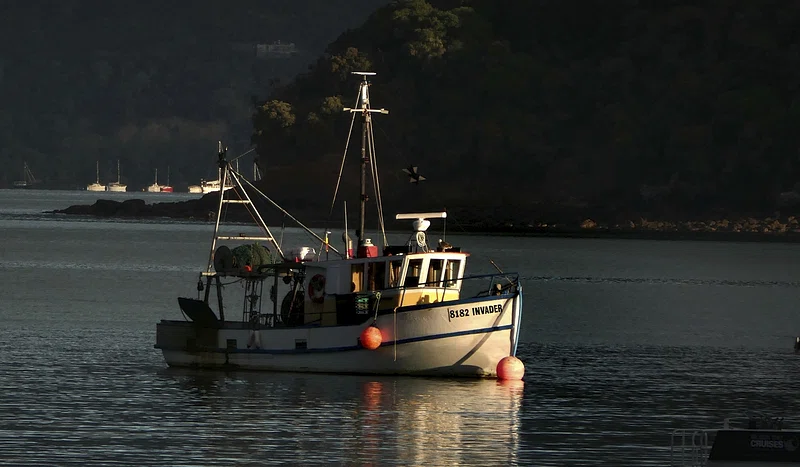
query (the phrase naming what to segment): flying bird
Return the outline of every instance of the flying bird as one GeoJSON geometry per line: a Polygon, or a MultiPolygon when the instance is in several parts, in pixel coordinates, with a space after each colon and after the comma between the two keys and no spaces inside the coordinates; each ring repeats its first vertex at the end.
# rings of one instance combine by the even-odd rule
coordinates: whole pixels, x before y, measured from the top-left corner
{"type": "Polygon", "coordinates": [[[420,175],[417,171],[417,166],[410,166],[402,170],[410,177],[410,183],[418,183],[422,181],[426,180],[426,178],[420,175]]]}

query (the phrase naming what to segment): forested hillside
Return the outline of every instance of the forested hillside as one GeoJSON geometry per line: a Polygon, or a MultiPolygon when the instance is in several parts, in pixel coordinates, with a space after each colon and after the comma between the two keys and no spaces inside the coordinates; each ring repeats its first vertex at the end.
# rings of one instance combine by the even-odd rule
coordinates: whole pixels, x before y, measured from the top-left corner
{"type": "Polygon", "coordinates": [[[99,160],[101,183],[116,180],[116,161],[120,158],[123,180],[134,190],[151,184],[156,167],[162,184],[169,165],[172,183],[179,189],[215,174],[216,139],[224,139],[234,151],[249,148],[253,96],[265,96],[276,81],[287,80],[305,69],[343,30],[360,25],[369,14],[389,0],[345,0],[334,2],[319,0],[241,0],[226,2],[202,0],[183,2],[145,0],[132,2],[93,0],[30,0],[0,2],[0,167],[0,188],[21,177],[24,160],[46,188],[81,188],[95,179],[95,163],[99,160]]]}
{"type": "Polygon", "coordinates": [[[266,97],[254,119],[258,147],[268,175],[279,185],[287,166],[301,164],[307,174],[336,173],[349,120],[340,108],[354,104],[357,80],[347,73],[366,69],[378,72],[371,90],[373,107],[385,107],[392,113],[375,117],[376,137],[385,187],[408,199],[440,205],[478,207],[502,217],[524,219],[548,212],[596,212],[610,218],[639,215],[685,218],[744,214],[769,215],[776,209],[790,212],[800,174],[797,127],[800,123],[800,8],[793,2],[771,1],[752,2],[723,0],[641,2],[634,0],[565,2],[561,1],[415,0],[394,3],[375,12],[362,26],[341,35],[311,69],[266,97]],[[399,170],[412,163],[429,179],[418,186],[409,184],[399,170]]]}
{"type": "MultiPolygon", "coordinates": [[[[354,104],[357,80],[348,72],[367,69],[377,72],[371,89],[373,105],[391,110],[375,118],[377,150],[388,203],[404,201],[403,209],[445,207],[522,221],[565,213],[613,218],[687,218],[792,213],[800,191],[799,133],[800,8],[793,2],[716,0],[619,1],[359,0],[240,1],[230,4],[200,0],[189,4],[149,1],[123,3],[85,0],[33,1],[0,4],[0,187],[19,177],[24,160],[48,187],[80,187],[93,180],[95,161],[100,161],[102,182],[115,178],[117,159],[121,159],[123,178],[132,187],[149,184],[155,167],[161,176],[168,165],[177,188],[213,175],[216,139],[223,139],[235,155],[256,142],[266,181],[286,204],[328,203],[350,120],[340,109],[354,104]],[[400,169],[415,164],[427,181],[411,185],[400,169]]],[[[355,203],[356,178],[345,179],[346,199],[355,203]]]]}

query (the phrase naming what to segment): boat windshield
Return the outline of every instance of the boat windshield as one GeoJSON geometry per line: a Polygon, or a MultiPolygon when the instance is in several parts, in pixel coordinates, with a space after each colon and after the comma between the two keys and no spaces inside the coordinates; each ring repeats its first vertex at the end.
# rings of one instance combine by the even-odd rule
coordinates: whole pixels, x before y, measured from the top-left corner
{"type": "Polygon", "coordinates": [[[423,259],[411,259],[408,263],[404,286],[409,287],[415,287],[419,285],[420,279],[420,275],[422,267],[423,259]]]}

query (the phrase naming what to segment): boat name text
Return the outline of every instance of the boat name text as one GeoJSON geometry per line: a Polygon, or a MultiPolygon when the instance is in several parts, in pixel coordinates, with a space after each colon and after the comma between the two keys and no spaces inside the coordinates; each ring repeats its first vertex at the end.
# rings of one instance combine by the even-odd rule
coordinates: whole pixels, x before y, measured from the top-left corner
{"type": "Polygon", "coordinates": [[[750,446],[753,448],[761,448],[782,449],[786,446],[783,440],[778,440],[756,439],[752,439],[750,442],[750,446]]]}
{"type": "Polygon", "coordinates": [[[474,316],[488,314],[501,313],[503,308],[502,304],[496,304],[494,305],[490,305],[474,307],[470,309],[469,308],[455,309],[448,309],[448,316],[449,320],[469,316],[474,316]]]}

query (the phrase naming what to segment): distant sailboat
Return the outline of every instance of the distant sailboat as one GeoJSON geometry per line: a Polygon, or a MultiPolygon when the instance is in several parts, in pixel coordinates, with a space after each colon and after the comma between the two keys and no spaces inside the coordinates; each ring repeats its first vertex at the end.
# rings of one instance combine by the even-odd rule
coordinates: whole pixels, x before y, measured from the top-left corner
{"type": "Polygon", "coordinates": [[[116,182],[112,182],[107,185],[107,191],[114,192],[127,192],[127,185],[121,183],[120,172],[120,164],[119,159],[117,164],[118,168],[117,173],[118,171],[118,179],[116,182]]]}
{"type": "Polygon", "coordinates": [[[106,191],[106,189],[105,185],[100,184],[99,181],[99,161],[97,161],[96,166],[96,182],[87,185],[86,190],[88,191],[92,191],[97,192],[106,191]]]}
{"type": "Polygon", "coordinates": [[[23,167],[22,180],[13,181],[12,188],[31,188],[37,181],[30,170],[26,162],[24,162],[23,167]]]}
{"type": "Polygon", "coordinates": [[[154,184],[151,185],[147,187],[146,191],[149,192],[161,192],[161,187],[158,183],[157,171],[157,167],[155,170],[155,179],[154,184]]]}
{"type": "Polygon", "coordinates": [[[160,191],[166,193],[171,193],[173,192],[173,188],[170,184],[170,173],[169,166],[166,168],[168,169],[167,174],[167,184],[165,185],[160,186],[160,191]]]}

